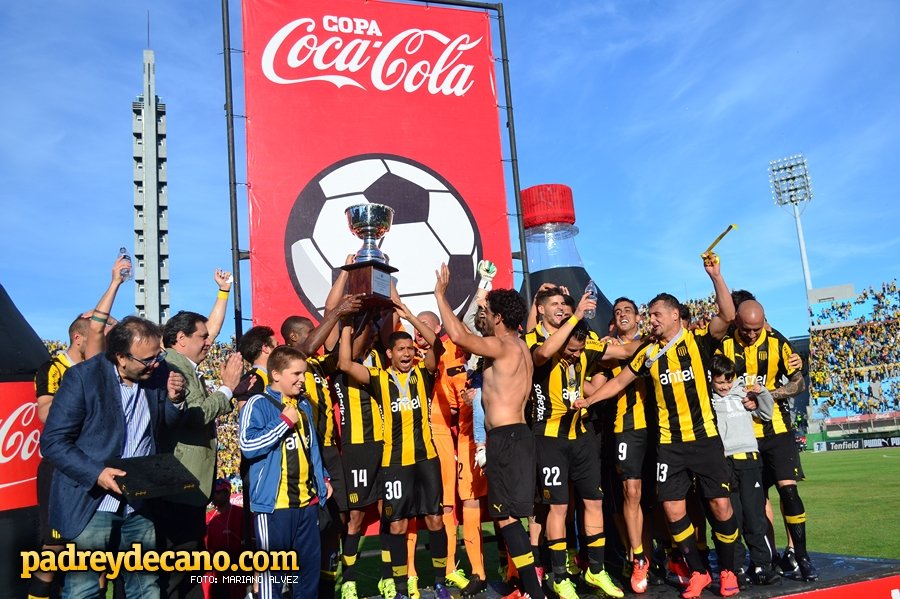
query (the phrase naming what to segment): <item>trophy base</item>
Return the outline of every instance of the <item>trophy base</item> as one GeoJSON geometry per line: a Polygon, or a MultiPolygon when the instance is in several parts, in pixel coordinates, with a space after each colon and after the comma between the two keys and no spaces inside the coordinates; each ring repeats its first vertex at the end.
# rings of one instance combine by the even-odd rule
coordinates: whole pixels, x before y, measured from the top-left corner
{"type": "Polygon", "coordinates": [[[391,273],[396,272],[398,269],[376,261],[368,261],[342,266],[342,270],[348,272],[347,293],[353,295],[360,295],[363,309],[368,310],[381,310],[393,308],[394,304],[391,298],[391,273]]]}

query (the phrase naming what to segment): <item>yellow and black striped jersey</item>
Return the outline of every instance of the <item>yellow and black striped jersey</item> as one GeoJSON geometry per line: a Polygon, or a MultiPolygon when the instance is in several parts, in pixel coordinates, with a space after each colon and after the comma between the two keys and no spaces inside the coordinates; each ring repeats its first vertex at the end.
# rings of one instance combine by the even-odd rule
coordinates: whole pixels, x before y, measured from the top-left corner
{"type": "Polygon", "coordinates": [[[268,373],[265,369],[255,364],[251,369],[242,376],[238,385],[234,390],[234,399],[238,402],[245,402],[256,395],[262,394],[269,385],[268,373]]]}
{"type": "Polygon", "coordinates": [[[333,351],[321,356],[314,356],[307,358],[307,370],[305,374],[305,390],[309,396],[319,442],[324,447],[335,446],[335,422],[333,410],[333,403],[328,384],[328,377],[337,371],[338,357],[338,352],[333,351]]]}
{"type": "MultiPolygon", "coordinates": [[[[755,343],[746,345],[741,341],[737,331],[721,342],[721,352],[734,362],[737,376],[742,377],[745,385],[759,384],[772,391],[781,386],[783,376],[791,377],[797,370],[787,368],[788,359],[794,352],[786,339],[777,333],[769,334],[764,328],[755,343]]],[[[790,411],[785,401],[776,401],[774,406],[772,420],[767,422],[754,417],[754,430],[757,438],[767,437],[792,431],[790,411]]]]}
{"type": "Polygon", "coordinates": [[[410,465],[436,456],[429,419],[430,403],[436,378],[424,366],[416,365],[407,373],[396,372],[392,367],[387,369],[370,368],[370,389],[372,396],[380,403],[383,420],[383,438],[384,444],[382,466],[410,465]]]}
{"type": "Polygon", "coordinates": [[[710,358],[716,350],[717,342],[704,328],[691,331],[682,329],[678,340],[670,346],[664,355],[659,355],[666,345],[651,341],[644,342],[635,353],[628,367],[638,377],[649,374],[658,411],[659,443],[666,444],[718,437],[711,400],[707,366],[710,358]]]}
{"type": "MultiPolygon", "coordinates": [[[[338,372],[332,378],[332,385],[339,409],[340,421],[340,434],[342,445],[381,442],[383,438],[383,423],[380,407],[365,386],[361,386],[350,380],[346,373],[338,372]]],[[[363,362],[366,367],[370,368],[383,369],[382,356],[373,348],[363,362]]]]}
{"type": "MultiPolygon", "coordinates": [[[[601,370],[601,362],[606,350],[607,345],[589,337],[585,341],[585,347],[578,359],[571,363],[555,355],[543,365],[534,367],[531,396],[533,407],[533,433],[542,436],[573,439],[587,431],[583,421],[585,410],[575,410],[571,408],[572,403],[583,395],[585,378],[601,370]]],[[[533,348],[543,344],[539,341],[533,348]]]]}
{"type": "MultiPolygon", "coordinates": [[[[553,333],[548,333],[542,323],[538,323],[535,328],[529,331],[524,335],[523,339],[530,350],[537,344],[542,343],[553,333]]],[[[599,336],[591,329],[588,334],[588,338],[596,341],[600,341],[599,336]]]]}
{"type": "MultiPolygon", "coordinates": [[[[653,409],[650,393],[647,383],[647,376],[640,376],[617,396],[615,410],[613,414],[613,432],[618,433],[633,430],[642,430],[648,428],[648,416],[652,422],[653,415],[647,411],[653,409]]],[[[604,375],[610,380],[616,376],[629,365],[630,360],[606,361],[604,375]]]]}
{"type": "MultiPolygon", "coordinates": [[[[275,509],[296,508],[307,506],[317,495],[315,478],[311,469],[311,445],[310,424],[304,411],[298,409],[299,419],[290,433],[284,437],[281,443],[281,474],[275,500],[275,509]]],[[[284,405],[292,405],[296,407],[296,398],[284,398],[284,405]]]]}
{"type": "Polygon", "coordinates": [[[39,397],[48,395],[53,396],[58,391],[62,378],[67,370],[74,365],[70,358],[66,352],[60,352],[54,356],[51,360],[46,362],[39,367],[35,374],[35,385],[36,397],[39,397]]]}

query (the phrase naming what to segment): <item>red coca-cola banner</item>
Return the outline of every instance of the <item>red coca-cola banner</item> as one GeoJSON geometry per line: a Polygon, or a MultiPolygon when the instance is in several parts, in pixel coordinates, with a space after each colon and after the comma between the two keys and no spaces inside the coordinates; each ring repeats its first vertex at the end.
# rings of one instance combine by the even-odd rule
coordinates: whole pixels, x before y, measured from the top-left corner
{"type": "Polygon", "coordinates": [[[477,262],[485,257],[499,266],[495,287],[512,285],[512,268],[501,150],[494,60],[491,52],[489,15],[485,12],[368,0],[244,0],[243,15],[251,258],[254,322],[278,328],[285,317],[294,313],[319,318],[334,277],[346,258],[363,245],[350,231],[343,211],[349,206],[362,203],[385,203],[394,209],[393,226],[379,245],[397,271],[398,291],[412,311],[433,310],[434,270],[443,262],[450,264],[452,280],[448,295],[454,308],[465,309],[477,288],[477,262]]]}
{"type": "Polygon", "coordinates": [[[33,382],[2,382],[0,386],[0,511],[22,508],[36,505],[36,479],[37,467],[40,461],[39,443],[42,425],[37,415],[37,405],[35,401],[35,390],[33,382]]]}

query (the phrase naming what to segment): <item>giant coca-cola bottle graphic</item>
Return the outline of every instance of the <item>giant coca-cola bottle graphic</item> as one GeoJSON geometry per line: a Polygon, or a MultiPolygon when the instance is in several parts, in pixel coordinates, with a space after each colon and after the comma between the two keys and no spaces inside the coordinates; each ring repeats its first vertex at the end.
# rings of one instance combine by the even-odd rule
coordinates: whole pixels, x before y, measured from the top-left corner
{"type": "MultiPolygon", "coordinates": [[[[566,287],[577,303],[592,278],[585,269],[575,241],[579,231],[576,225],[572,190],[568,186],[560,184],[541,184],[521,190],[521,201],[524,225],[530,285],[533,294],[545,281],[566,287]]],[[[598,286],[596,315],[586,322],[602,337],[607,334],[609,322],[612,316],[612,306],[602,290],[602,278],[593,277],[593,281],[598,286]]],[[[533,298],[525,298],[529,306],[533,298]]]]}

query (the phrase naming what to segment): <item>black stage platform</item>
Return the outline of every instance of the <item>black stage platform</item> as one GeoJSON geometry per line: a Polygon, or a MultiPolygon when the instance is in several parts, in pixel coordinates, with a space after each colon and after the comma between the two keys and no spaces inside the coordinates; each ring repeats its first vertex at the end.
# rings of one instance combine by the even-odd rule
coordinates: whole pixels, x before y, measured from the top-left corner
{"type": "MultiPolygon", "coordinates": [[[[738,596],[747,599],[760,599],[795,596],[824,597],[846,599],[891,599],[900,595],[900,589],[894,595],[891,590],[900,587],[900,560],[893,560],[836,555],[832,554],[812,553],[811,556],[820,576],[817,582],[801,582],[785,578],[780,585],[753,587],[742,591],[738,596]],[[893,577],[899,577],[888,585],[849,585],[893,577]]],[[[652,587],[640,597],[650,599],[677,598],[680,594],[676,587],[666,584],[652,587]]],[[[476,596],[480,599],[498,599],[508,592],[505,583],[491,582],[486,592],[476,596]]],[[[703,597],[718,597],[718,579],[704,592],[703,597]]],[[[639,597],[631,591],[627,583],[617,578],[618,585],[626,591],[625,597],[639,597]]],[[[422,588],[421,599],[434,599],[432,588],[422,588]]],[[[584,590],[581,597],[594,597],[599,595],[584,590]]],[[[453,593],[456,597],[459,593],[454,589],[453,593]]]]}

